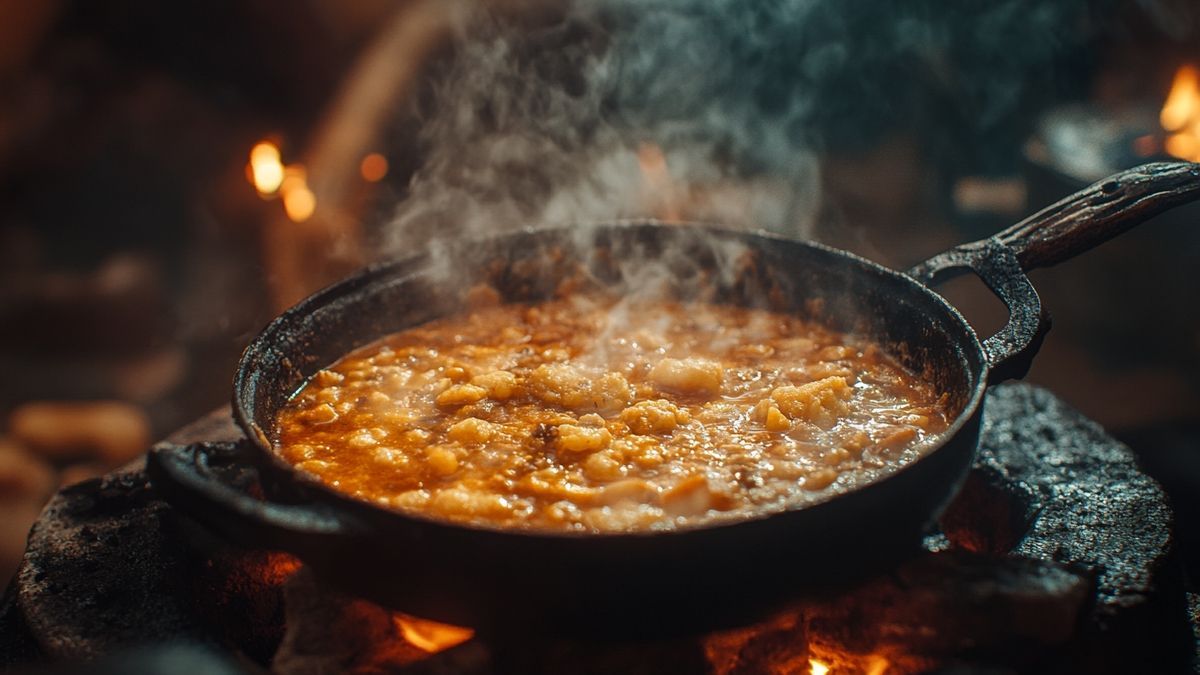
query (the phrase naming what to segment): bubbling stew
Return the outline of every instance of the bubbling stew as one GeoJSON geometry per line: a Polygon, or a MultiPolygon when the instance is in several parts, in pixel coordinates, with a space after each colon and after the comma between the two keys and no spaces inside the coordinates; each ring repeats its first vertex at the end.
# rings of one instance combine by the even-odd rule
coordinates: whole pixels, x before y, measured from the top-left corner
{"type": "Polygon", "coordinates": [[[874,344],[791,314],[719,304],[628,300],[590,293],[532,303],[504,303],[487,287],[473,293],[482,306],[396,333],[351,353],[311,378],[279,415],[275,450],[283,459],[339,492],[404,512],[483,527],[592,532],[667,530],[758,516],[799,507],[863,485],[919,457],[927,440],[948,428],[947,397],[874,344]]]}

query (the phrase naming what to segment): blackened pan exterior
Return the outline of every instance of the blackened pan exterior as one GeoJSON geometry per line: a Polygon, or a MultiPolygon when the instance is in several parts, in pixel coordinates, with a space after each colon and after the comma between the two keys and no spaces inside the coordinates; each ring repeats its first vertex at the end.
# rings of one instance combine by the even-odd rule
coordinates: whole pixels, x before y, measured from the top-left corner
{"type": "Polygon", "coordinates": [[[841,251],[766,235],[647,222],[522,233],[480,243],[458,243],[400,262],[369,269],[304,301],[278,318],[248,348],[236,374],[233,411],[249,440],[239,446],[156,447],[148,463],[155,485],[180,508],[236,542],[296,552],[328,583],[416,614],[496,632],[544,631],[580,635],[669,633],[742,622],[799,593],[821,592],[871,571],[885,570],[918,548],[922,535],[955,493],[971,462],[979,434],[983,394],[988,382],[1023,375],[1049,324],[1024,270],[1050,265],[1086,250],[1171,207],[1200,198],[1200,165],[1178,162],[1150,164],[1117,174],[1042,210],[994,237],[953,248],[902,274],[841,251]],[[620,534],[558,534],[470,528],[390,511],[344,497],[304,477],[272,454],[270,444],[276,413],[309,376],[354,348],[458,308],[462,289],[481,278],[494,282],[512,299],[537,299],[553,291],[577,251],[603,269],[657,256],[672,279],[711,281],[719,290],[710,300],[810,313],[829,325],[872,338],[945,391],[954,417],[950,427],[920,459],[867,486],[839,493],[835,486],[821,503],[752,520],[666,533],[620,534]],[[982,343],[962,316],[927,286],[967,271],[975,272],[1009,307],[1009,323],[982,343]],[[263,494],[251,496],[209,469],[221,458],[260,476],[263,494]],[[751,253],[749,265],[725,265],[746,250],[751,253]]]}
{"type": "Polygon", "coordinates": [[[189,508],[232,539],[297,552],[326,582],[422,616],[494,631],[517,627],[573,633],[659,634],[742,622],[801,592],[818,592],[891,565],[917,550],[924,532],[957,490],[969,466],[977,440],[987,365],[978,340],[967,322],[938,295],[906,276],[840,251],[766,235],[644,222],[589,228],[586,242],[576,230],[529,232],[479,245],[463,244],[426,257],[370,269],[301,303],[274,322],[248,347],[235,380],[234,415],[253,442],[250,451],[269,476],[266,485],[302,485],[309,498],[268,525],[235,509],[189,508]],[[717,261],[738,257],[741,271],[716,284],[716,302],[769,303],[776,309],[814,313],[831,325],[868,335],[887,346],[913,369],[932,377],[947,395],[955,415],[953,425],[921,459],[866,487],[831,495],[822,503],[753,520],[666,533],[576,534],[505,531],[469,527],[398,513],[348,498],[309,480],[271,453],[272,428],[279,409],[309,376],[354,348],[457,308],[459,292],[484,275],[517,300],[541,297],[552,291],[578,251],[607,251],[618,259],[670,257],[671,273],[711,288],[717,261]],[[311,511],[319,507],[336,525],[313,529],[311,511]]]}

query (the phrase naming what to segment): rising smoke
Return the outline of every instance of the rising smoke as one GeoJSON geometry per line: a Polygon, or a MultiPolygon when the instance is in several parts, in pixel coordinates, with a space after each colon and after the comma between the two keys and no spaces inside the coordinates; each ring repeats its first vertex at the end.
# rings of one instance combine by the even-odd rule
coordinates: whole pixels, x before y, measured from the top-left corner
{"type": "Polygon", "coordinates": [[[576,7],[558,20],[540,26],[516,25],[487,13],[474,14],[464,27],[454,58],[438,74],[434,100],[422,127],[427,162],[416,174],[389,230],[394,245],[411,246],[454,228],[455,234],[492,233],[506,228],[601,221],[627,217],[685,215],[690,219],[751,223],[803,232],[815,211],[816,168],[815,155],[807,144],[786,138],[785,127],[741,91],[747,87],[730,52],[739,48],[717,14],[689,14],[686,7],[613,2],[576,7]],[[645,163],[665,159],[663,175],[647,175],[645,163]],[[685,214],[669,213],[680,201],[688,204],[685,214]],[[746,171],[766,161],[770,171],[746,171]]]}
{"type": "Polygon", "coordinates": [[[406,251],[438,237],[493,233],[513,228],[600,221],[639,216],[681,217],[768,229],[808,237],[821,210],[819,157],[826,153],[862,152],[889,134],[940,125],[959,129],[964,137],[976,138],[1002,126],[1037,91],[1053,84],[1053,59],[1088,34],[1080,25],[1113,3],[1069,0],[1035,3],[1018,0],[884,3],[847,0],[610,0],[568,3],[531,21],[484,9],[465,12],[452,57],[435,69],[432,101],[422,109],[421,142],[426,161],[413,178],[385,234],[384,251],[406,251]],[[647,175],[648,160],[666,160],[663,176],[647,175]]]}

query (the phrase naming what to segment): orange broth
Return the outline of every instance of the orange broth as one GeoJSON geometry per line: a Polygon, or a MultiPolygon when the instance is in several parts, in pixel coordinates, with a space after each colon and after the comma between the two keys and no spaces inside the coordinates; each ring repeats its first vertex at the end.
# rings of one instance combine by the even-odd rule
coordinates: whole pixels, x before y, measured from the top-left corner
{"type": "Polygon", "coordinates": [[[620,532],[690,527],[795,508],[862,485],[919,457],[926,441],[949,426],[945,397],[875,345],[790,314],[724,305],[622,300],[594,294],[534,303],[493,304],[399,332],[353,352],[311,378],[279,415],[276,451],[284,459],[338,491],[397,510],[488,527],[567,531],[620,532]]]}

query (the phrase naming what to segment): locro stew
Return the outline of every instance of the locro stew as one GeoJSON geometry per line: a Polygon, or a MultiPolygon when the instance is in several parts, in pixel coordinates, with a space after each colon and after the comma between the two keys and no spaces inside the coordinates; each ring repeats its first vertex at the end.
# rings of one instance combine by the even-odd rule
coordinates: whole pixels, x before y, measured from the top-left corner
{"type": "Polygon", "coordinates": [[[310,379],[279,415],[276,451],[282,458],[336,490],[387,507],[485,527],[601,532],[675,529],[774,513],[857,487],[918,458],[923,441],[948,428],[945,397],[875,345],[792,315],[728,305],[621,299],[600,294],[584,294],[533,303],[503,303],[488,286],[473,291],[474,309],[396,333],[351,353],[310,379]]]}

